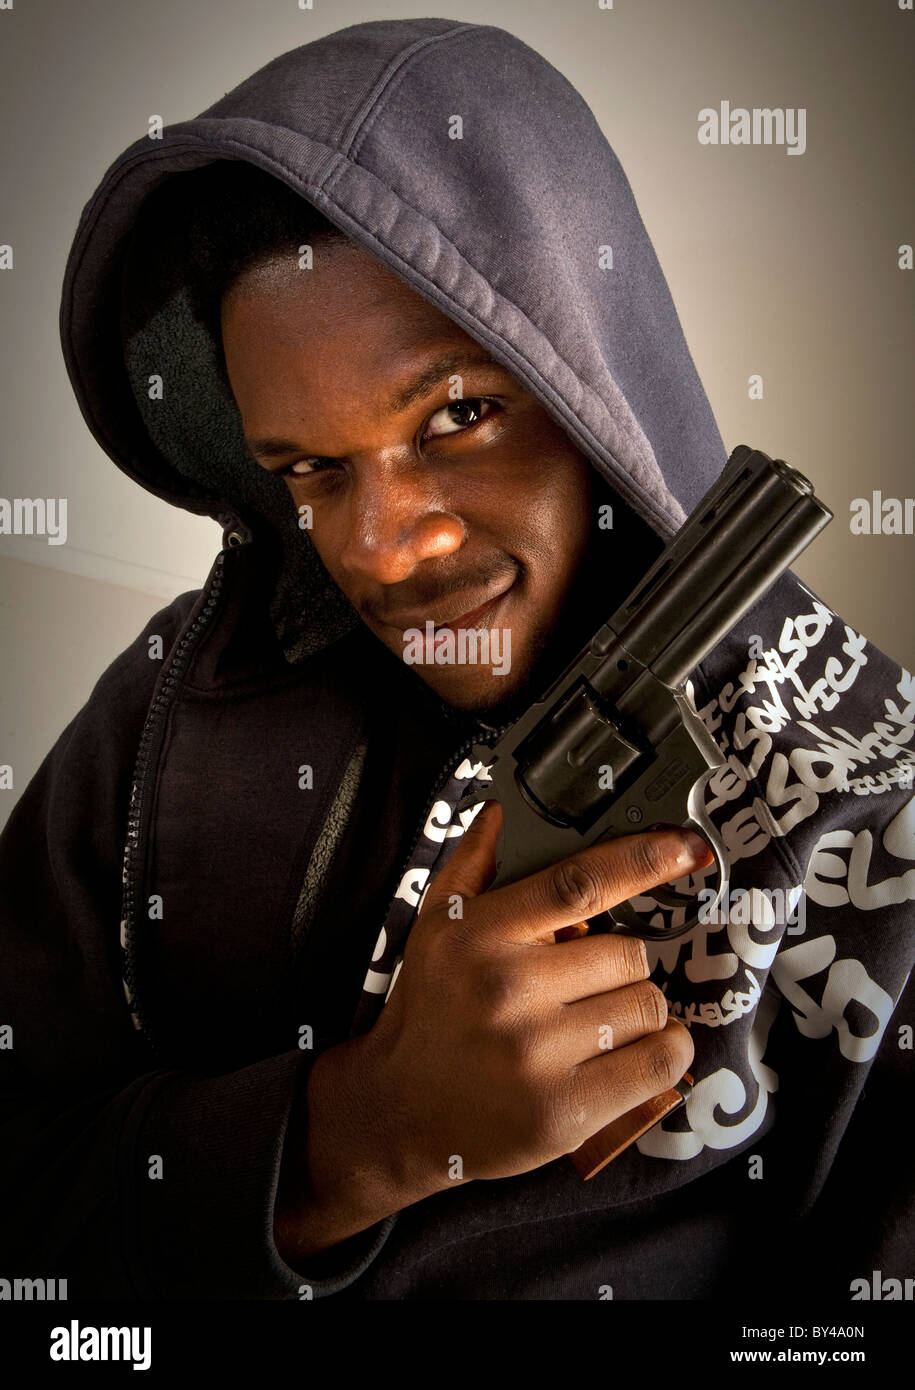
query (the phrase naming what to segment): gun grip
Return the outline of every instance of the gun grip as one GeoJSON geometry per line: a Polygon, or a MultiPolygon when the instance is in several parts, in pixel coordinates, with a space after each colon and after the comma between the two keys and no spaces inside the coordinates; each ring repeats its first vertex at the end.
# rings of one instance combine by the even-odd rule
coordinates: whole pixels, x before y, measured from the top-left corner
{"type": "Polygon", "coordinates": [[[666,1116],[682,1105],[692,1089],[693,1079],[687,1072],[676,1086],[635,1107],[604,1127],[568,1156],[583,1179],[589,1180],[621,1152],[666,1116]]]}

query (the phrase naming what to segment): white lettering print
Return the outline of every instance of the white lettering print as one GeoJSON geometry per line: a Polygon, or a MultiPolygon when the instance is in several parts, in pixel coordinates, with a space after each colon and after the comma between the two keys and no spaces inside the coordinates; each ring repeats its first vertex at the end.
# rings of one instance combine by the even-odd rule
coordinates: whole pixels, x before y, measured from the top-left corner
{"type": "Polygon", "coordinates": [[[394,897],[405,900],[412,906],[419,908],[429,876],[429,868],[412,866],[405,872],[394,897]]]}
{"type": "Polygon", "coordinates": [[[433,806],[426,821],[423,832],[431,841],[440,842],[447,838],[455,838],[463,835],[485,803],[481,801],[466,809],[458,812],[457,823],[452,823],[453,809],[447,801],[436,801],[433,806]]]}
{"type": "Polygon", "coordinates": [[[725,1026],[737,1020],[753,1009],[761,994],[759,982],[748,968],[745,973],[748,989],[744,991],[728,990],[720,1001],[705,1001],[684,1003],[679,1000],[668,1000],[669,1015],[679,1019],[689,1028],[695,1023],[713,1028],[725,1026]]]}
{"type": "Polygon", "coordinates": [[[795,708],[808,719],[817,712],[818,705],[824,711],[830,711],[839,701],[839,697],[853,685],[861,668],[868,663],[865,653],[866,638],[846,626],[846,639],[841,649],[850,657],[849,666],[843,672],[841,661],[834,656],[827,660],[823,676],[812,685],[806,695],[793,697],[795,708]]]}
{"type": "Polygon", "coordinates": [[[771,838],[784,836],[803,820],[814,814],[819,804],[819,796],[815,793],[828,788],[820,782],[815,789],[810,787],[805,778],[800,781],[789,781],[788,776],[797,749],[793,751],[790,759],[780,752],[773,755],[765,790],[765,799],[754,797],[753,807],[760,825],[771,838]],[[786,808],[780,819],[773,815],[771,807],[786,808]]]}
{"type": "MultiPolygon", "coordinates": [[[[809,898],[824,907],[835,908],[850,904],[862,911],[870,911],[915,898],[915,868],[877,882],[868,882],[873,848],[873,836],[867,828],[856,832],[845,829],[837,829],[820,836],[810,858],[804,887],[809,898]],[[851,850],[847,861],[833,851],[839,849],[851,850]]],[[[915,860],[915,798],[911,798],[885,829],[882,841],[884,848],[896,858],[915,860]]]]}
{"type": "MultiPolygon", "coordinates": [[[[363,988],[374,994],[381,994],[386,991],[390,982],[390,972],[380,972],[370,967],[363,984],[363,988]]],[[[382,927],[376,944],[372,959],[373,964],[383,958],[387,943],[387,935],[384,927],[382,927]]]]}
{"type": "Polygon", "coordinates": [[[822,1039],[836,1029],[841,1054],[850,1060],[860,1062],[869,1060],[875,1055],[894,1006],[892,997],[870,978],[859,961],[852,959],[835,960],[836,943],[831,935],[803,942],[778,954],[772,966],[772,977],[794,1011],[794,1019],[799,1031],[807,1037],[822,1039]],[[844,1016],[845,1009],[853,1000],[862,1005],[874,1016],[876,1027],[866,1034],[855,1034],[844,1016]],[[799,981],[819,973],[828,966],[829,970],[820,1005],[800,985],[799,981]]]}
{"type": "Polygon", "coordinates": [[[915,797],[913,797],[889,823],[884,831],[882,843],[885,849],[896,858],[915,860],[915,797]]]}
{"type": "Polygon", "coordinates": [[[779,641],[778,649],[772,648],[763,654],[764,666],[757,663],[755,671],[747,670],[741,679],[740,693],[754,693],[757,685],[766,684],[772,697],[760,710],[748,712],[748,716],[756,726],[776,733],[793,718],[783,702],[779,688],[789,684],[795,688],[790,701],[797,712],[807,719],[819,711],[828,712],[835,707],[842,693],[850,689],[867,660],[865,653],[866,639],[846,625],[842,650],[850,659],[844,671],[841,660],[833,656],[825,662],[824,673],[807,687],[798,672],[811,650],[821,639],[834,616],[818,602],[814,605],[817,612],[806,619],[786,619],[779,641]]]}
{"type": "Polygon", "coordinates": [[[759,853],[772,837],[783,835],[816,812],[822,792],[853,790],[859,795],[896,785],[907,786],[915,776],[915,751],[906,746],[915,740],[915,683],[909,672],[903,671],[896,689],[905,702],[904,706],[885,698],[883,718],[874,721],[873,728],[859,737],[836,725],[825,731],[809,720],[818,707],[831,711],[866,663],[866,640],[846,625],[842,651],[850,658],[847,668],[833,656],[824,663],[824,675],[806,687],[797,669],[829,627],[835,615],[816,599],[813,613],[785,619],[777,647],[750,661],[736,683],[728,682],[715,700],[698,712],[712,734],[723,724],[715,709],[730,713],[738,701],[765,686],[770,697],[736,714],[732,744],[739,752],[755,744],[751,758],[745,764],[729,749],[730,740],[725,732],[717,741],[728,761],[709,783],[708,813],[742,794],[741,780],[758,777],[768,756],[773,755],[764,796],[753,801],[755,826],[765,839],[754,844],[753,828],[744,810],[724,827],[739,858],[759,853]],[[818,747],[772,752],[772,735],[781,732],[793,719],[782,698],[781,688],[790,683],[794,688],[792,702],[801,716],[796,725],[815,736],[818,747]],[[880,770],[875,778],[850,780],[849,772],[878,758],[897,759],[894,769],[880,770]],[[773,816],[770,807],[788,806],[783,818],[773,816]],[[789,781],[789,769],[801,780],[789,781]]]}
{"type": "Polygon", "coordinates": [[[860,778],[849,779],[848,790],[859,796],[875,794],[880,795],[896,786],[911,792],[915,786],[915,752],[909,751],[890,769],[860,778]]]}
{"type": "MultiPolygon", "coordinates": [[[[670,1015],[680,1018],[696,1036],[696,1086],[670,1132],[657,1125],[637,1143],[642,1153],[682,1161],[709,1149],[737,1146],[761,1125],[778,1078],[761,1062],[771,1024],[783,996],[799,1035],[813,1040],[834,1037],[838,1052],[849,1063],[867,1063],[875,1056],[895,1006],[892,997],[836,933],[824,931],[820,913],[846,909],[848,926],[856,927],[854,912],[874,913],[915,898],[915,797],[882,828],[832,824],[808,852],[804,881],[786,889],[776,861],[766,857],[765,881],[775,872],[775,886],[732,889],[715,911],[680,939],[646,943],[652,975],[667,996],[670,1015]],[[714,1038],[731,1036],[738,1045],[733,1064],[701,1074],[716,1054],[714,1038]],[[901,862],[898,873],[877,868],[877,846],[901,862]],[[812,911],[813,935],[807,936],[806,903],[812,911]],[[780,906],[769,912],[770,899],[781,892],[780,906]],[[753,1098],[751,1073],[760,1088],[753,1098]]],[[[811,611],[784,619],[776,642],[753,657],[699,713],[726,760],[706,782],[705,813],[714,815],[735,878],[740,862],[758,857],[774,841],[791,837],[818,815],[824,796],[853,793],[856,798],[897,788],[911,791],[915,770],[915,678],[900,670],[894,692],[874,701],[876,718],[861,730],[861,701],[854,706],[859,722],[843,724],[840,708],[874,654],[864,638],[811,595],[811,611]]],[[[706,869],[695,876],[700,898],[709,879],[706,869]]],[[[645,910],[658,905],[646,894],[645,910]]]]}
{"type": "Polygon", "coordinates": [[[778,1089],[778,1078],[774,1070],[762,1063],[770,1029],[779,1009],[779,1000],[769,991],[764,991],[756,1008],[747,1042],[747,1063],[757,1086],[757,1098],[750,1113],[734,1125],[721,1124],[715,1116],[719,1114],[737,1115],[747,1102],[746,1086],[740,1076],[728,1068],[721,1068],[697,1082],[685,1103],[685,1111],[690,1127],[687,1131],[668,1131],[663,1124],[655,1126],[635,1142],[639,1151],[648,1156],[680,1161],[695,1158],[705,1147],[721,1150],[736,1146],[754,1134],[763,1122],[768,1106],[768,1096],[778,1089]]]}
{"type": "MultiPolygon", "coordinates": [[[[717,706],[724,713],[730,713],[743,696],[754,694],[760,685],[767,685],[771,699],[747,710],[746,717],[756,728],[766,733],[777,733],[790,721],[791,716],[782,701],[779,687],[790,681],[795,683],[801,695],[809,700],[810,694],[796,675],[798,668],[806,658],[811,648],[817,645],[834,619],[833,613],[818,600],[814,600],[814,613],[785,619],[776,646],[764,652],[762,658],[752,657],[735,684],[728,682],[707,710],[698,711],[703,718],[717,706]]],[[[713,726],[706,723],[712,732],[721,724],[720,718],[713,726]]]]}
{"type": "Polygon", "coordinates": [[[455,770],[454,775],[458,780],[469,780],[475,778],[480,780],[491,781],[490,765],[485,766],[480,762],[473,762],[468,758],[464,758],[455,770]]]}
{"type": "MultiPolygon", "coordinates": [[[[427,816],[422,835],[432,844],[441,844],[446,840],[461,837],[486,803],[482,800],[467,808],[459,811],[446,800],[441,799],[434,802],[427,816]]],[[[379,970],[374,967],[385,959],[388,943],[387,931],[382,925],[370,965],[363,982],[363,990],[372,995],[384,995],[386,1000],[393,988],[403,961],[398,954],[390,970],[379,970]]],[[[403,901],[417,912],[421,911],[431,880],[429,867],[414,864],[409,866],[402,876],[394,896],[394,901],[403,901]]],[[[464,758],[453,775],[457,781],[466,781],[474,778],[489,781],[488,768],[464,758]]]]}

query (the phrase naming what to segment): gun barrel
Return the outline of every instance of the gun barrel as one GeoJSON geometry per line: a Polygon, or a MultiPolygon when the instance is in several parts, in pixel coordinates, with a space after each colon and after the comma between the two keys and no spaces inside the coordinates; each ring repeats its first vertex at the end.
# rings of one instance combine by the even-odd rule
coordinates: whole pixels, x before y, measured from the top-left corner
{"type": "Polygon", "coordinates": [[[601,631],[607,657],[590,677],[593,688],[604,696],[620,689],[617,668],[621,650],[648,668],[667,686],[678,686],[753,605],[832,518],[832,512],[816,498],[810,481],[782,460],[773,460],[761,452],[739,445],[722,474],[646,576],[601,631]]]}

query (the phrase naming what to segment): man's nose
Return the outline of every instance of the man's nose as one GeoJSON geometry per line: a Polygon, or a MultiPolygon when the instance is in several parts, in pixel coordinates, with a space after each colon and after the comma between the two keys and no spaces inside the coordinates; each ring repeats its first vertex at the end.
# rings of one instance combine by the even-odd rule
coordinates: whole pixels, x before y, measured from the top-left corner
{"type": "Polygon", "coordinates": [[[458,516],[447,508],[426,467],[414,459],[398,465],[376,460],[354,460],[349,499],[349,512],[346,538],[338,560],[346,571],[354,576],[384,584],[394,584],[408,577],[414,568],[424,560],[447,555],[459,549],[465,537],[465,525],[458,516]]]}

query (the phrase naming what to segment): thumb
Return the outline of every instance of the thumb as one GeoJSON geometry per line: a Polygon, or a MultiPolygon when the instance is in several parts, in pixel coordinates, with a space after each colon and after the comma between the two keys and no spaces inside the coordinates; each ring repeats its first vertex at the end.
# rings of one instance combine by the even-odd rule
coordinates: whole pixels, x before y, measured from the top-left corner
{"type": "Polygon", "coordinates": [[[485,890],[495,875],[497,867],[496,851],[502,822],[502,809],[499,802],[495,799],[484,802],[465,832],[451,857],[430,883],[423,902],[423,913],[449,902],[449,898],[456,894],[466,899],[476,897],[485,890]]]}

